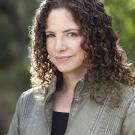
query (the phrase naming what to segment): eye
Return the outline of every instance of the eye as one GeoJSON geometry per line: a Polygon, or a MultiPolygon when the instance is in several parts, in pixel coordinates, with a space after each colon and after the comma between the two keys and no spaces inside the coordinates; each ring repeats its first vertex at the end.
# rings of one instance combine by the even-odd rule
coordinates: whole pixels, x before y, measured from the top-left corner
{"type": "Polygon", "coordinates": [[[56,36],[53,34],[46,34],[46,38],[52,38],[56,36]]]}
{"type": "Polygon", "coordinates": [[[67,36],[70,37],[77,37],[78,35],[78,34],[74,32],[67,33],[67,36]]]}

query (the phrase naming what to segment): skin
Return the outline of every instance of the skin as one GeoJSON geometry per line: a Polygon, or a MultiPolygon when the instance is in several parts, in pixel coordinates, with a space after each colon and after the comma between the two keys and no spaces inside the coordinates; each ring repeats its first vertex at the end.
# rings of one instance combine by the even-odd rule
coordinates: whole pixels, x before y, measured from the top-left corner
{"type": "Polygon", "coordinates": [[[47,46],[47,50],[51,61],[57,68],[61,73],[62,71],[63,79],[63,85],[61,90],[60,91],[56,91],[54,95],[54,109],[55,111],[68,112],[70,111],[70,109],[74,94],[74,89],[78,81],[86,72],[86,68],[84,67],[84,63],[85,53],[83,49],[81,47],[82,44],[84,39],[82,35],[80,34],[79,27],[75,22],[73,17],[69,11],[65,9],[61,8],[59,9],[55,9],[51,11],[48,17],[47,22],[46,33],[47,43],[46,41],[47,46]]]}

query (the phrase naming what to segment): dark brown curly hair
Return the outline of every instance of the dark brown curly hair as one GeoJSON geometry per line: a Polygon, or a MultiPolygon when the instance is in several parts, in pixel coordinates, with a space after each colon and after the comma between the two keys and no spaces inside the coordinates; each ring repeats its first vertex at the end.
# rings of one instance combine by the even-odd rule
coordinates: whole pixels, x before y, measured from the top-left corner
{"type": "MultiPolygon", "coordinates": [[[[130,64],[127,63],[127,56],[125,52],[120,45],[118,36],[112,27],[112,20],[110,16],[106,12],[102,3],[98,0],[43,0],[40,5],[36,12],[33,25],[31,30],[32,48],[31,46],[32,51],[31,60],[31,75],[32,73],[31,81],[33,86],[40,85],[47,87],[51,80],[53,72],[57,70],[50,61],[48,57],[48,53],[46,47],[46,41],[45,26],[47,18],[50,12],[54,9],[63,8],[67,10],[71,13],[74,18],[74,20],[80,27],[81,33],[85,39],[85,46],[83,43],[82,49],[86,51],[87,56],[85,61],[87,62],[87,70],[88,68],[87,74],[89,75],[88,79],[90,92],[90,98],[97,102],[102,104],[108,92],[111,96],[110,102],[113,106],[117,106],[120,102],[120,90],[117,84],[122,84],[131,86],[135,84],[135,78],[132,71],[131,72],[130,64]],[[99,93],[104,93],[105,97],[100,95],[99,93]],[[107,86],[104,88],[98,87],[100,86],[107,86]]],[[[59,79],[59,74],[58,77],[59,79]]]]}

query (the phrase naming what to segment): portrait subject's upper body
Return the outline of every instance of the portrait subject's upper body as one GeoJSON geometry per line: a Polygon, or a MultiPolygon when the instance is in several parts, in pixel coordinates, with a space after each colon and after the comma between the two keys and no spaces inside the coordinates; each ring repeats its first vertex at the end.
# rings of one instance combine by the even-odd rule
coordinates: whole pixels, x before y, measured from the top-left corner
{"type": "Polygon", "coordinates": [[[31,75],[32,88],[23,93],[20,97],[16,106],[16,110],[13,117],[9,130],[8,135],[135,135],[135,128],[134,124],[135,118],[135,77],[130,65],[128,62],[126,53],[120,45],[118,36],[112,26],[111,17],[106,12],[102,3],[98,0],[43,0],[36,12],[31,31],[31,37],[32,41],[31,50],[31,75]]]}
{"type": "MultiPolygon", "coordinates": [[[[121,86],[122,95],[122,99],[120,107],[116,108],[109,108],[107,102],[109,101],[109,97],[107,97],[105,102],[104,105],[99,105],[93,101],[89,99],[89,92],[87,88],[85,86],[85,80],[82,78],[78,83],[76,89],[76,90],[72,104],[71,110],[69,116],[68,124],[67,129],[65,135],[134,135],[135,131],[134,120],[135,122],[135,92],[133,88],[131,87],[121,86]]],[[[16,111],[14,115],[13,120],[10,127],[8,135],[50,135],[51,133],[52,119],[53,105],[52,96],[55,90],[56,81],[56,78],[54,78],[48,89],[50,91],[45,99],[36,96],[36,91],[43,88],[39,87],[37,88],[33,88],[23,93],[19,99],[17,106],[16,111]]]]}

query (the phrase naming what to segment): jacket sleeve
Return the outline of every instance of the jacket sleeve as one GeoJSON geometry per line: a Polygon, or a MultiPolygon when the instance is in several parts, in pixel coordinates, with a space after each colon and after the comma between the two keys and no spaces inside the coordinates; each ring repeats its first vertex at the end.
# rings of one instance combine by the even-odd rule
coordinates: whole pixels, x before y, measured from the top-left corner
{"type": "Polygon", "coordinates": [[[9,130],[7,135],[19,135],[19,123],[20,115],[21,109],[20,111],[22,104],[23,100],[22,102],[23,98],[23,94],[22,94],[19,99],[16,105],[15,113],[14,114],[12,120],[10,124],[9,130]]]}
{"type": "Polygon", "coordinates": [[[122,134],[120,135],[135,135],[135,97],[134,97],[130,105],[126,115],[125,119],[123,123],[122,130],[122,134]]]}

